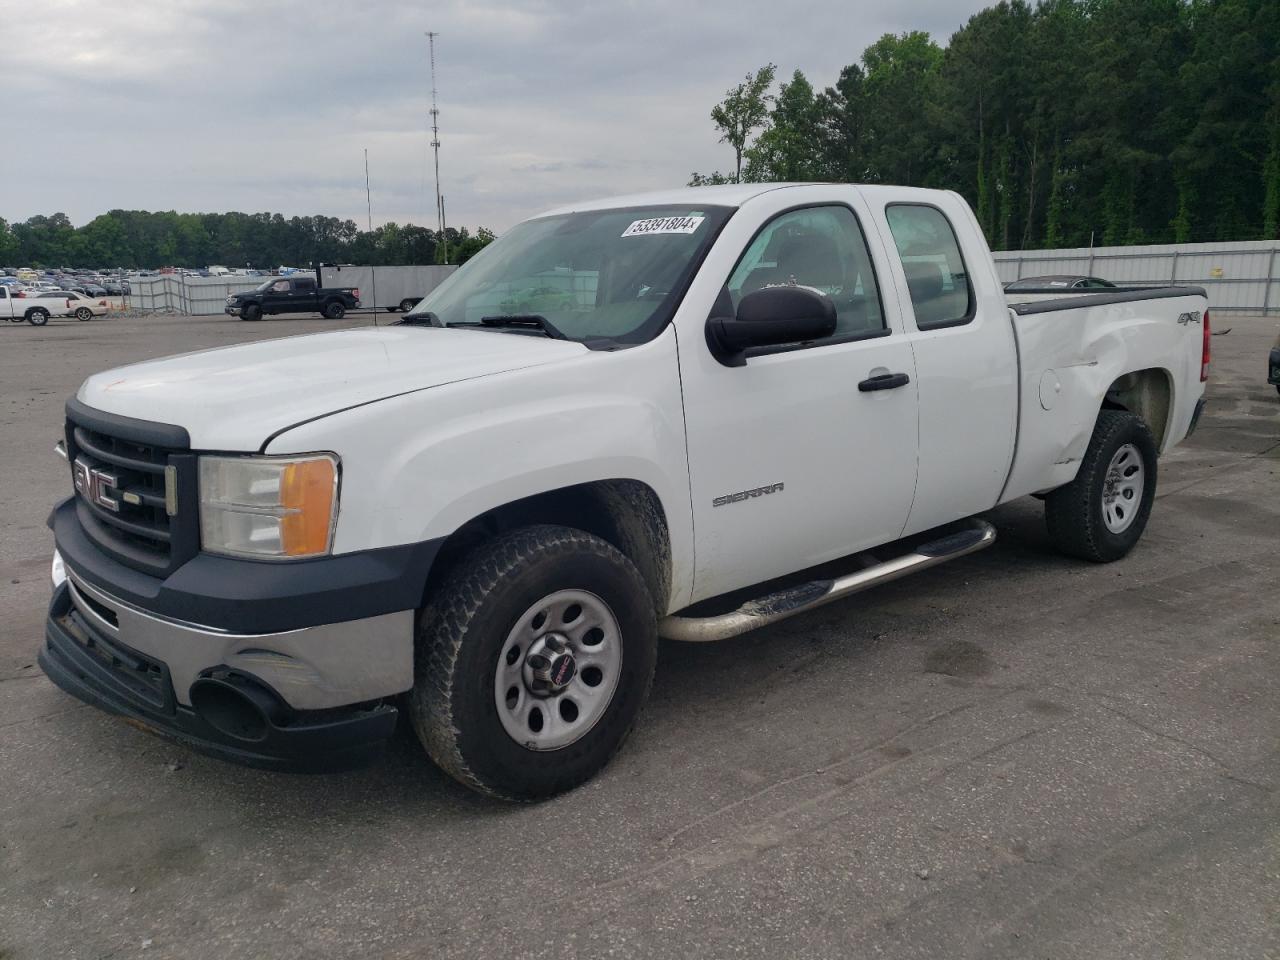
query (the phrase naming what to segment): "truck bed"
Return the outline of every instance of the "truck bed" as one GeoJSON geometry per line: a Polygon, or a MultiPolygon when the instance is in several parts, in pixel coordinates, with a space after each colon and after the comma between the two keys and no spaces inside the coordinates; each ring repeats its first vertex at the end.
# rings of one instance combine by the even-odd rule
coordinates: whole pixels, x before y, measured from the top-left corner
{"type": "Polygon", "coordinates": [[[1057,487],[1073,479],[1096,422],[1098,399],[1123,376],[1156,369],[1163,374],[1128,378],[1125,383],[1144,392],[1142,402],[1163,414],[1164,429],[1153,428],[1162,454],[1187,434],[1201,393],[1189,385],[1199,385],[1203,323],[1207,323],[1207,299],[1203,288],[1170,286],[1043,294],[1032,292],[1007,296],[1019,359],[1019,408],[1016,452],[1000,502],[1057,487]]]}

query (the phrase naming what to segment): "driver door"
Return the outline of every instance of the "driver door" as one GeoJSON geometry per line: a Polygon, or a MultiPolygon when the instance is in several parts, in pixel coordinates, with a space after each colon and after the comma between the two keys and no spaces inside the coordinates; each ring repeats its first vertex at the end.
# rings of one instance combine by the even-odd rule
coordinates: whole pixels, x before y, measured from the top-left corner
{"type": "Polygon", "coordinates": [[[891,296],[888,266],[872,256],[851,194],[849,204],[825,204],[784,211],[769,220],[744,249],[722,290],[716,310],[732,310],[751,291],[779,283],[815,287],[834,299],[838,318],[835,335],[819,342],[751,350],[744,366],[722,366],[703,343],[682,335],[680,347],[696,550],[693,599],[702,599],[778,577],[899,538],[910,511],[916,478],[918,400],[913,354],[898,312],[887,313],[882,293],[891,296]],[[876,389],[893,374],[904,374],[891,389],[876,389]]]}

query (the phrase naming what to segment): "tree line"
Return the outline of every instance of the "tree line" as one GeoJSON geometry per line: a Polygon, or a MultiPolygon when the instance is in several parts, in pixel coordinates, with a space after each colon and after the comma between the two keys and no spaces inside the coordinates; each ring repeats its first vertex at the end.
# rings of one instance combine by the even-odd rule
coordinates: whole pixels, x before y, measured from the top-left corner
{"type": "Polygon", "coordinates": [[[819,92],[799,69],[773,93],[776,69],[771,63],[749,74],[711,111],[712,122],[736,155],[733,173],[693,174],[692,184],[746,181],[808,181],[879,182],[957,190],[969,200],[993,248],[1004,249],[1280,238],[1280,3],[1275,0],[1040,0],[1005,0],[974,15],[942,48],[923,32],[884,36],[840,72],[836,84],[819,92]]]}
{"type": "Polygon", "coordinates": [[[307,266],[315,262],[359,264],[363,265],[463,263],[495,237],[488,229],[447,228],[443,244],[436,230],[406,224],[387,223],[371,231],[360,230],[354,221],[322,216],[290,217],[268,213],[189,213],[112,210],[76,228],[64,213],[34,216],[22,223],[9,224],[0,218],[0,265],[12,266],[152,269],[167,265],[190,267],[214,265],[271,269],[280,265],[307,266]]]}

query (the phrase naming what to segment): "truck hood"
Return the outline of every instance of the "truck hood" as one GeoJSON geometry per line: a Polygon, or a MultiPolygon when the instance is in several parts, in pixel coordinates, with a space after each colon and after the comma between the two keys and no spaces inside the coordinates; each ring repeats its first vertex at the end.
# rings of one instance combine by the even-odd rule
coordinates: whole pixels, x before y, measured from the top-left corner
{"type": "Polygon", "coordinates": [[[578,343],[515,334],[472,330],[452,330],[417,326],[361,329],[296,337],[208,350],[130,365],[90,376],[78,390],[77,399],[95,409],[124,416],[179,425],[187,429],[194,449],[241,451],[258,451],[269,436],[299,423],[389,397],[580,356],[588,349],[578,343]]]}

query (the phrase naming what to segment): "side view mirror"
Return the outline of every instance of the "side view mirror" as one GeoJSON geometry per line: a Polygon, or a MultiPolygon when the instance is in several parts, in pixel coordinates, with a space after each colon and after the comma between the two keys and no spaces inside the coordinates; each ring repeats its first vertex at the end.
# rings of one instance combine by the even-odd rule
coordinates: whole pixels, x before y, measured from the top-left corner
{"type": "Polygon", "coordinates": [[[835,305],[829,297],[813,288],[787,285],[764,288],[745,295],[739,304],[735,317],[712,317],[707,320],[706,335],[709,348],[719,361],[729,366],[745,365],[745,351],[751,348],[801,343],[831,336],[836,328],[837,319],[835,305]]]}

